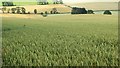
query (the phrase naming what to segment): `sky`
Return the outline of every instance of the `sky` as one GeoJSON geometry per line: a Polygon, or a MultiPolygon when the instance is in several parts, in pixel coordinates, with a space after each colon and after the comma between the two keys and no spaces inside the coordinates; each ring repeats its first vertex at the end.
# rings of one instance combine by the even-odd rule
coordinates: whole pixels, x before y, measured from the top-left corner
{"type": "Polygon", "coordinates": [[[62,0],[65,2],[116,2],[120,1],[120,0],[62,0]]]}
{"type": "MultiPolygon", "coordinates": [[[[116,2],[120,1],[120,0],[63,0],[64,3],[72,3],[85,2],[116,2]]],[[[37,1],[35,0],[0,0],[1,1],[23,1],[21,2],[28,1],[37,1]]]]}

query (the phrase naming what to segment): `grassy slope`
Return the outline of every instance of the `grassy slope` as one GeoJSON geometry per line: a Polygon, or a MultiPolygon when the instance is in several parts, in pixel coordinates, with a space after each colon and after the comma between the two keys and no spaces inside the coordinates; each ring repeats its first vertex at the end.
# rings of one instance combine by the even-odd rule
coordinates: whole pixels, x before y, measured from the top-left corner
{"type": "Polygon", "coordinates": [[[67,15],[65,16],[49,16],[46,18],[41,17],[37,16],[33,16],[37,18],[35,19],[13,18],[3,18],[3,61],[4,59],[3,65],[21,65],[25,66],[30,65],[55,65],[60,66],[67,65],[71,65],[75,66],[78,65],[82,66],[91,65],[98,65],[102,66],[111,65],[117,65],[118,52],[117,45],[117,28],[117,16],[113,16],[95,15],[76,15],[70,16],[72,15],[67,15]],[[26,24],[26,27],[22,26],[26,24]]]}
{"type": "MultiPolygon", "coordinates": [[[[37,1],[35,0],[29,1],[29,0],[25,2],[14,2],[14,4],[18,6],[31,5],[37,5],[37,1]]],[[[52,0],[46,0],[50,3],[48,4],[52,4],[53,3],[52,0]]]]}

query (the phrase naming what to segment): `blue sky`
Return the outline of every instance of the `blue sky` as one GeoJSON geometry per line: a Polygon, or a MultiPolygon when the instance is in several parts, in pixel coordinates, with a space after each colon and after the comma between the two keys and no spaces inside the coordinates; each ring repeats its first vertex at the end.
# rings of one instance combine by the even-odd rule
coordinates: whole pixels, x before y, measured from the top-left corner
{"type": "MultiPolygon", "coordinates": [[[[77,2],[116,2],[120,1],[120,0],[62,0],[66,3],[70,3],[77,2]]],[[[23,1],[21,2],[28,1],[37,1],[35,0],[10,0],[13,1],[20,1],[18,2],[23,1]]],[[[0,0],[1,1],[11,1],[9,0],[0,0]]]]}

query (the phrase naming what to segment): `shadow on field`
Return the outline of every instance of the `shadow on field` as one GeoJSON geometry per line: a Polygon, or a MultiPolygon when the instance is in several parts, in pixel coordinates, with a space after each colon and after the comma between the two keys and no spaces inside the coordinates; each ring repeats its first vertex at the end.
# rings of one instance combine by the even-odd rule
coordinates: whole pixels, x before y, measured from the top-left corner
{"type": "Polygon", "coordinates": [[[11,31],[13,29],[9,28],[6,28],[2,29],[2,31],[11,31]]]}
{"type": "Polygon", "coordinates": [[[2,29],[2,31],[5,31],[3,32],[7,31],[16,30],[23,29],[27,27],[26,25],[23,25],[20,27],[15,28],[17,27],[13,28],[11,28],[7,27],[2,29]]]}

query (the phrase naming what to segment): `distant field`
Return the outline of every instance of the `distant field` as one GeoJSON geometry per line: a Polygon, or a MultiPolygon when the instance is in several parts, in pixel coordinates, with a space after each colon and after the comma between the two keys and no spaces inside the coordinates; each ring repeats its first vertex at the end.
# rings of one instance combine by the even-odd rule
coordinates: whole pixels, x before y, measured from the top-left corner
{"type": "MultiPolygon", "coordinates": [[[[14,4],[18,6],[31,5],[37,5],[37,1],[36,0],[33,2],[28,2],[30,1],[26,2],[14,2],[14,4]]],[[[52,2],[48,0],[49,4],[50,4],[54,3],[52,2]]]]}
{"type": "Polygon", "coordinates": [[[98,10],[118,10],[118,3],[116,2],[93,2],[89,3],[85,2],[87,3],[81,3],[73,4],[69,4],[67,5],[79,7],[83,7],[87,9],[98,10]]]}
{"type": "Polygon", "coordinates": [[[45,17],[43,17],[39,15],[5,15],[4,13],[3,18],[3,22],[2,26],[3,32],[3,65],[7,65],[14,66],[18,65],[27,66],[77,66],[88,66],[86,65],[95,66],[113,66],[118,65],[118,17],[115,15],[63,15],[57,16],[57,15],[45,17]]]}
{"type": "Polygon", "coordinates": [[[37,5],[37,2],[15,2],[13,3],[17,6],[21,6],[30,5],[37,5]]]}

